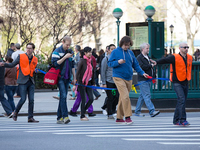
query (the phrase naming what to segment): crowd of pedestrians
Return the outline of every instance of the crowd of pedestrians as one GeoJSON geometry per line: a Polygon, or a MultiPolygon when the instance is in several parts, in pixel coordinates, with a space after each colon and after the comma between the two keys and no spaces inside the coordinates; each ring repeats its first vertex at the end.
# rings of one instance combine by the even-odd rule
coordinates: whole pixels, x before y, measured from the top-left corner
{"type": "MultiPolygon", "coordinates": [[[[95,87],[100,87],[104,88],[107,96],[103,105],[102,108],[108,119],[114,120],[119,124],[132,124],[133,122],[131,118],[132,114],[131,103],[129,96],[132,86],[133,68],[138,74],[138,82],[140,90],[140,95],[138,99],[134,115],[140,117],[145,117],[141,112],[141,108],[144,102],[149,110],[149,115],[153,117],[157,116],[160,112],[156,110],[151,100],[151,95],[150,90],[152,83],[147,80],[152,77],[155,78],[156,74],[154,67],[158,64],[171,64],[170,71],[170,79],[173,83],[176,94],[178,99],[173,121],[173,125],[186,126],[190,124],[186,119],[185,105],[188,91],[188,83],[191,79],[192,56],[187,54],[189,46],[185,43],[179,44],[180,53],[164,57],[159,60],[155,61],[148,57],[150,45],[146,43],[141,44],[140,48],[141,52],[136,58],[133,52],[129,49],[133,44],[131,39],[129,36],[125,36],[120,40],[118,48],[113,44],[108,45],[105,52],[101,49],[97,55],[97,50],[87,46],[82,49],[79,45],[75,46],[74,51],[70,48],[72,40],[69,36],[65,36],[62,41],[62,45],[53,51],[51,58],[51,62],[54,68],[60,70],[60,74],[58,78],[58,85],[59,91],[57,99],[59,99],[57,114],[57,124],[68,124],[70,121],[69,115],[76,117],[77,115],[77,110],[80,104],[81,111],[80,120],[83,121],[89,121],[86,112],[87,110],[89,118],[97,115],[93,113],[93,101],[98,99],[101,95],[96,89],[95,87]],[[67,99],[68,91],[70,83],[71,85],[72,94],[71,100],[76,100],[68,115],[67,99]]],[[[26,46],[26,52],[21,51],[18,43],[12,43],[10,48],[6,56],[6,62],[0,61],[0,100],[8,118],[12,117],[14,121],[17,121],[18,113],[25,102],[28,94],[29,105],[28,103],[28,123],[38,123],[39,121],[35,120],[33,116],[34,102],[34,95],[35,83],[33,77],[34,72],[38,62],[37,58],[33,55],[35,47],[34,43],[28,43],[26,46]],[[17,95],[21,98],[16,106],[15,106],[13,98],[16,91],[18,89],[17,95]],[[4,96],[4,88],[7,95],[8,101],[4,96]]]]}

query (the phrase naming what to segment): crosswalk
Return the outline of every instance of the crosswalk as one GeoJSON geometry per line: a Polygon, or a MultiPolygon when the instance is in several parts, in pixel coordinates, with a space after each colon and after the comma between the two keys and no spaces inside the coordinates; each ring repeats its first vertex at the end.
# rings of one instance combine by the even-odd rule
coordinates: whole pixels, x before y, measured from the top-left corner
{"type": "Polygon", "coordinates": [[[27,124],[27,117],[19,117],[17,122],[12,121],[12,119],[8,119],[1,117],[0,120],[0,132],[8,132],[15,131],[29,133],[48,133],[52,135],[82,135],[86,136],[90,138],[114,138],[129,142],[133,141],[135,142],[139,141],[146,142],[154,142],[158,144],[165,145],[196,145],[200,147],[200,127],[199,123],[200,118],[197,116],[189,117],[188,120],[191,124],[191,125],[187,127],[183,127],[173,126],[171,122],[172,122],[172,114],[167,115],[161,115],[157,117],[153,118],[147,117],[131,117],[134,122],[132,125],[117,125],[114,120],[107,120],[105,116],[101,115],[97,115],[96,117],[90,118],[90,120],[86,122],[81,122],[78,117],[70,117],[71,122],[68,124],[56,124],[56,116],[36,116],[35,118],[41,122],[37,124],[27,124]]]}

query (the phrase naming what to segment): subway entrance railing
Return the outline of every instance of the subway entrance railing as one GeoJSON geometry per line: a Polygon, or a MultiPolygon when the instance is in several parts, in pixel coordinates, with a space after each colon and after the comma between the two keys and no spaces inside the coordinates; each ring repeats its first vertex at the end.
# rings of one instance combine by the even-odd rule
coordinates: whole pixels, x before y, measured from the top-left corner
{"type": "MultiPolygon", "coordinates": [[[[152,84],[151,91],[151,98],[154,99],[176,99],[176,95],[173,89],[173,84],[169,81],[170,82],[166,81],[156,80],[158,81],[154,84],[152,84]]],[[[200,62],[193,62],[192,69],[192,78],[189,84],[188,98],[195,98],[200,100],[200,62]]],[[[169,64],[162,64],[164,65],[159,65],[154,69],[156,69],[157,77],[168,78],[169,78],[170,70],[169,64]]],[[[138,98],[140,93],[140,92],[139,88],[135,88],[137,89],[137,94],[133,91],[130,92],[130,98],[138,98]]],[[[138,74],[134,73],[133,78],[133,84],[137,84],[137,75],[138,74]]]]}

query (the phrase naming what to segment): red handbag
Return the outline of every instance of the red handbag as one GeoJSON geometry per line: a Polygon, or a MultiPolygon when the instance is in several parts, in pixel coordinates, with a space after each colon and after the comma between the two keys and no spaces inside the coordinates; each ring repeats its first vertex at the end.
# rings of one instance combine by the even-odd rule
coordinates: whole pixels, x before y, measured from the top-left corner
{"type": "Polygon", "coordinates": [[[54,85],[58,83],[58,78],[60,75],[60,69],[56,69],[53,67],[45,74],[44,79],[44,81],[43,82],[47,84],[54,85]]]}

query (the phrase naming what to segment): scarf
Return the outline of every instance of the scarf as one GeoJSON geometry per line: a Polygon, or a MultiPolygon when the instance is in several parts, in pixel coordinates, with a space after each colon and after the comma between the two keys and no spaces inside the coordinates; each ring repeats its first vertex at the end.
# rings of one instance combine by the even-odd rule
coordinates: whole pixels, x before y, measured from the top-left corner
{"type": "Polygon", "coordinates": [[[87,68],[84,74],[82,81],[83,85],[85,82],[85,85],[87,85],[90,78],[92,78],[92,71],[91,58],[89,58],[84,55],[83,58],[86,59],[87,63],[87,68]]]}

